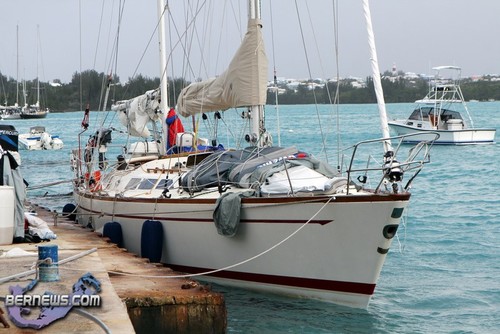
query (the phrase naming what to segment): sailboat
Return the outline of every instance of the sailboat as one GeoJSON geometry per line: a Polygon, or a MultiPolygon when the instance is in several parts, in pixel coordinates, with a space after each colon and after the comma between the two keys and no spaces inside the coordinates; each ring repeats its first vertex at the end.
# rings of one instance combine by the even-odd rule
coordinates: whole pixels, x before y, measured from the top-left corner
{"type": "MultiPolygon", "coordinates": [[[[212,112],[219,118],[225,109],[242,108],[241,119],[252,127],[244,136],[247,147],[228,150],[217,142],[203,139],[194,131],[171,131],[168,119],[179,119],[169,107],[167,99],[165,24],[160,23],[161,67],[161,87],[138,97],[115,104],[113,108],[126,123],[130,134],[146,139],[151,133],[145,125],[159,120],[163,136],[158,140],[136,142],[113,164],[104,156],[111,139],[112,128],[99,128],[86,144],[72,151],[72,166],[75,172],[74,214],[78,223],[121,239],[127,250],[168,266],[174,270],[209,281],[266,292],[313,299],[361,308],[366,308],[373,294],[385,260],[411,197],[409,190],[415,177],[429,160],[429,151],[432,141],[424,141],[407,151],[407,159],[398,159],[402,145],[391,146],[392,141],[402,139],[389,137],[386,117],[381,118],[384,131],[384,137],[358,143],[346,150],[349,161],[334,167],[295,147],[275,147],[264,123],[267,82],[267,59],[264,47],[260,0],[249,0],[247,31],[227,69],[216,78],[190,84],[180,94],[175,110],[183,117],[212,112]],[[362,159],[363,148],[377,147],[380,159],[362,159]]],[[[158,5],[160,13],[171,9],[160,0],[158,5]]]]}
{"type": "Polygon", "coordinates": [[[413,143],[419,140],[428,139],[436,133],[441,136],[435,142],[436,144],[455,145],[486,144],[490,144],[494,143],[496,131],[494,128],[479,128],[475,127],[460,86],[461,72],[461,68],[457,66],[440,66],[432,68],[437,72],[429,87],[429,92],[424,98],[416,101],[416,107],[407,119],[389,121],[389,126],[399,135],[418,132],[422,135],[408,138],[404,141],[408,143],[413,143]],[[446,79],[440,75],[445,71],[453,73],[451,77],[446,79]]]}
{"type": "MultiPolygon", "coordinates": [[[[36,89],[37,93],[37,99],[35,104],[28,105],[26,102],[25,105],[22,109],[20,115],[21,119],[36,119],[45,118],[49,112],[48,108],[41,108],[40,103],[40,82],[38,74],[38,43],[37,46],[37,85],[36,89]]],[[[38,26],[37,28],[38,40],[40,39],[38,26]]],[[[24,92],[24,93],[26,97],[26,92],[24,92]]]]}
{"type": "Polygon", "coordinates": [[[4,105],[6,106],[0,106],[0,119],[9,120],[16,119],[20,119],[21,108],[18,106],[10,106],[4,105]]]}
{"type": "Polygon", "coordinates": [[[19,28],[20,27],[16,26],[16,42],[17,40],[16,47],[17,52],[16,63],[16,102],[13,106],[8,106],[6,101],[5,106],[0,106],[0,119],[10,120],[15,119],[20,119],[21,109],[19,105],[19,28]]]}

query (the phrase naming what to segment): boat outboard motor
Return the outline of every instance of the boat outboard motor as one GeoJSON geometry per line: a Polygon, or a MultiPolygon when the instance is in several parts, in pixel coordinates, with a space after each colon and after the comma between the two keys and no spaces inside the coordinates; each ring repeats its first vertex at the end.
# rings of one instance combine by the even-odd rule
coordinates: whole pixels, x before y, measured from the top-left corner
{"type": "Polygon", "coordinates": [[[42,149],[46,150],[51,148],[52,146],[52,139],[50,135],[46,132],[43,132],[40,136],[40,140],[42,149]]]}

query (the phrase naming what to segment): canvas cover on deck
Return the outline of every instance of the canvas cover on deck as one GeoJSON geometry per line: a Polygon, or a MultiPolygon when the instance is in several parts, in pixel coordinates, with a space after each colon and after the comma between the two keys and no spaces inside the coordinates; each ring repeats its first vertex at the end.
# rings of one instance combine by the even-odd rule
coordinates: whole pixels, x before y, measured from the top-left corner
{"type": "Polygon", "coordinates": [[[275,147],[268,147],[260,149],[252,149],[215,152],[204,160],[185,175],[181,181],[182,187],[187,191],[193,193],[211,187],[237,186],[244,188],[251,188],[261,191],[262,195],[281,194],[286,194],[298,192],[329,191],[336,185],[346,184],[345,178],[341,178],[330,166],[298,150],[294,147],[287,148],[275,147]]]}

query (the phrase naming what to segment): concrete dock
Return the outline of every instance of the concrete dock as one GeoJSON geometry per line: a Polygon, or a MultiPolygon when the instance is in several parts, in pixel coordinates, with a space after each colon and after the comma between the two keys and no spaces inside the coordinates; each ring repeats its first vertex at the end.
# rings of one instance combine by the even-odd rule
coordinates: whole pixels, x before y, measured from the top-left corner
{"type": "MultiPolygon", "coordinates": [[[[58,266],[60,280],[55,282],[39,282],[28,294],[43,294],[46,290],[56,294],[70,294],[73,286],[83,274],[89,272],[102,284],[102,290],[99,294],[102,302],[100,307],[78,307],[101,321],[107,327],[104,328],[94,321],[83,316],[76,310],[70,311],[67,316],[54,322],[40,330],[21,328],[12,323],[7,314],[4,302],[0,302],[0,307],[4,312],[3,317],[11,328],[5,328],[0,322],[0,333],[61,333],[65,332],[80,333],[96,333],[108,331],[114,333],[154,333],[158,332],[173,333],[222,333],[226,332],[227,316],[223,294],[212,292],[210,288],[188,278],[151,278],[151,276],[174,276],[181,275],[160,264],[155,264],[119,248],[98,234],[60,217],[55,220],[55,214],[43,208],[36,207],[37,215],[48,223],[51,230],[57,235],[57,239],[36,244],[25,243],[8,245],[0,245],[0,256],[4,253],[16,248],[32,253],[33,256],[0,257],[0,279],[29,270],[38,259],[38,245],[58,244],[58,262],[86,251],[91,253],[58,266]],[[98,250],[92,252],[93,247],[98,250]]],[[[0,283],[0,298],[9,294],[9,287],[15,285],[26,286],[36,275],[32,274],[25,277],[0,283]]],[[[37,318],[40,308],[34,308],[27,318],[37,318]]]]}

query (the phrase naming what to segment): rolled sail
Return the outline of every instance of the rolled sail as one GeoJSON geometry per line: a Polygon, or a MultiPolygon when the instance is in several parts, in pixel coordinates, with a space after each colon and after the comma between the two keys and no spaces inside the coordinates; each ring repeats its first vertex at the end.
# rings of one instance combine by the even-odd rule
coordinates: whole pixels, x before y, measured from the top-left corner
{"type": "Polygon", "coordinates": [[[268,64],[263,40],[261,31],[262,27],[262,22],[258,19],[250,19],[248,25],[248,30],[240,46],[226,71],[219,76],[202,82],[192,83],[181,91],[176,109],[181,115],[185,117],[200,113],[221,110],[225,110],[229,108],[256,105],[263,105],[266,103],[267,85],[267,72],[268,64]]]}
{"type": "Polygon", "coordinates": [[[129,100],[116,102],[116,104],[112,106],[112,110],[118,112],[119,119],[122,125],[126,126],[130,136],[147,138],[151,135],[147,125],[149,121],[159,121],[162,115],[159,108],[160,104],[160,93],[159,89],[149,91],[144,94],[129,100]]]}

